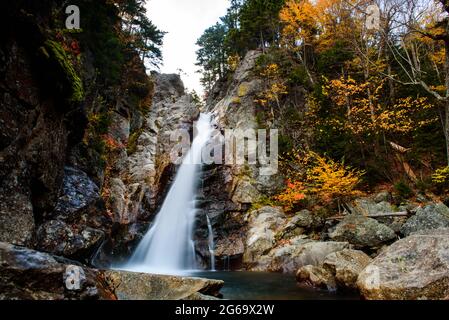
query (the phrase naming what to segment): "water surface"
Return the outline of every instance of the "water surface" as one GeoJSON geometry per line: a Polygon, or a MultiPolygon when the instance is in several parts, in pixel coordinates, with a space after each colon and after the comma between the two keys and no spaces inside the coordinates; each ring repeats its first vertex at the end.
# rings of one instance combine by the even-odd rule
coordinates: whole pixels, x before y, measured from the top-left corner
{"type": "Polygon", "coordinates": [[[325,290],[318,290],[302,287],[297,284],[294,275],[289,275],[278,273],[259,272],[237,271],[233,272],[227,271],[219,271],[215,272],[207,271],[198,271],[196,272],[189,272],[187,276],[192,276],[213,279],[224,280],[224,285],[220,292],[222,293],[224,299],[239,300],[351,300],[360,298],[356,294],[332,293],[325,290]]]}

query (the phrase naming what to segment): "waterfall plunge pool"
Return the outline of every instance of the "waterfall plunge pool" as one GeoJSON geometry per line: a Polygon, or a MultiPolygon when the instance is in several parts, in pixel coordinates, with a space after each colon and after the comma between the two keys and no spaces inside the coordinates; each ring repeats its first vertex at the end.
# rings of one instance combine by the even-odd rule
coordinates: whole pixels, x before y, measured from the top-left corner
{"type": "Polygon", "coordinates": [[[359,295],[352,293],[343,293],[339,292],[335,293],[329,292],[325,290],[318,290],[299,286],[296,281],[295,276],[286,274],[263,272],[237,271],[193,271],[182,274],[188,276],[222,280],[224,281],[224,286],[220,291],[223,295],[223,299],[238,300],[355,300],[359,299],[359,295]]]}

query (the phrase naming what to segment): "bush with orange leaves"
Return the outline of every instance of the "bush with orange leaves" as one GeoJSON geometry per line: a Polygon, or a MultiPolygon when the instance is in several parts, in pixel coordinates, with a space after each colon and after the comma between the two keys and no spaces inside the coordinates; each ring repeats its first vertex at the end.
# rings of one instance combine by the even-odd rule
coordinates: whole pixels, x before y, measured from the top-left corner
{"type": "Polygon", "coordinates": [[[281,165],[287,177],[288,177],[285,190],[274,198],[279,201],[286,211],[291,211],[305,199],[312,196],[317,198],[324,204],[337,203],[339,210],[341,202],[364,194],[356,188],[360,183],[364,172],[353,169],[341,162],[337,162],[331,159],[310,151],[305,153],[296,151],[287,154],[287,157],[281,160],[281,165]]]}

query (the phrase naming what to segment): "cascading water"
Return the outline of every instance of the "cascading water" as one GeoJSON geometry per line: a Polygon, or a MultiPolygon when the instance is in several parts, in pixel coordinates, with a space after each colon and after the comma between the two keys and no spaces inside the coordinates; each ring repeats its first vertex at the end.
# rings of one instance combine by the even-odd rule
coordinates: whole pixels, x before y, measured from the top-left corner
{"type": "Polygon", "coordinates": [[[188,153],[183,160],[173,183],[167,195],[160,211],[157,215],[153,224],[139,244],[131,258],[124,268],[131,271],[161,273],[175,273],[185,270],[195,269],[195,251],[193,239],[193,230],[196,211],[195,204],[196,187],[200,175],[202,150],[210,138],[212,132],[211,115],[201,114],[196,126],[197,134],[188,153]]]}
{"type": "Polygon", "coordinates": [[[206,215],[208,230],[208,243],[210,258],[210,267],[211,271],[215,271],[215,249],[214,236],[212,226],[210,219],[208,215],[206,215]]]}

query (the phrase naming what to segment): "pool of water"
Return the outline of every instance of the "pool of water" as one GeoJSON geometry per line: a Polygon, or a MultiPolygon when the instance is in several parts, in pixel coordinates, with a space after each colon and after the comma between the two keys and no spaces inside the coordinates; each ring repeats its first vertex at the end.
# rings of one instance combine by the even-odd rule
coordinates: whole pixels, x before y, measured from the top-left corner
{"type": "Polygon", "coordinates": [[[222,293],[224,299],[239,300],[352,300],[360,298],[354,294],[333,293],[323,290],[316,290],[299,286],[296,281],[294,276],[278,273],[256,272],[238,271],[232,272],[228,271],[206,272],[199,271],[197,272],[188,272],[189,276],[223,280],[224,285],[220,292],[222,293]]]}

